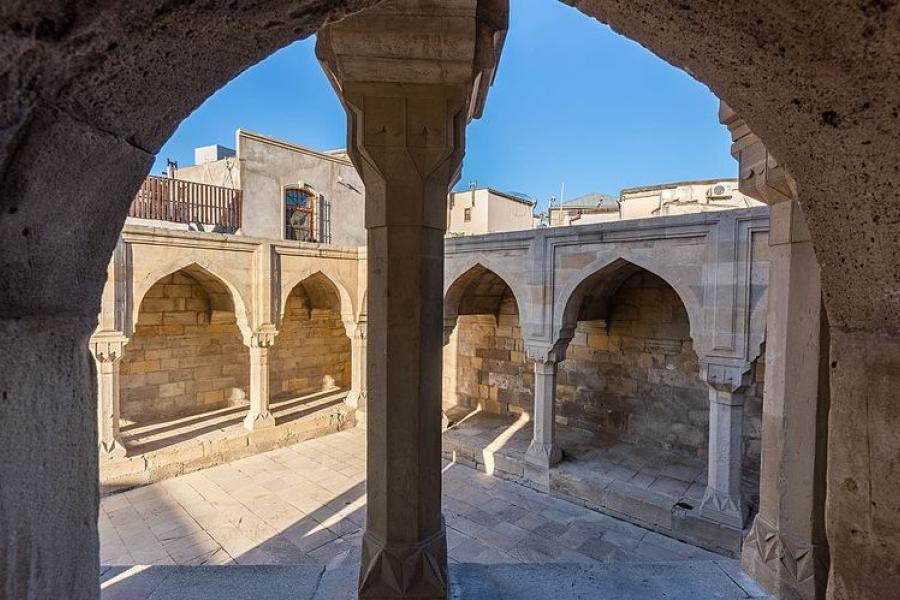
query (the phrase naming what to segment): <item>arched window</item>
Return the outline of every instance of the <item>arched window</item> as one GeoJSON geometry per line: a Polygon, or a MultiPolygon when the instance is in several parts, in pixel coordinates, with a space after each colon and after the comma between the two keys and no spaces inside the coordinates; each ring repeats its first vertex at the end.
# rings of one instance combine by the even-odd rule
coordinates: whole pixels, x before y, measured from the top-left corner
{"type": "Polygon", "coordinates": [[[302,189],[286,189],[285,194],[285,238],[290,240],[309,241],[315,241],[315,199],[309,191],[302,189]]]}

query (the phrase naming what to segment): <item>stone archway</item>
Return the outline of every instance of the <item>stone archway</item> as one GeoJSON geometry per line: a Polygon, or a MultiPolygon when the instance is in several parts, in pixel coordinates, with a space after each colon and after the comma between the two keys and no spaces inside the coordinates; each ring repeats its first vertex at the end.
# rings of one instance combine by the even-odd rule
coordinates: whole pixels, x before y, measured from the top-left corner
{"type": "Polygon", "coordinates": [[[521,315],[519,302],[513,290],[504,278],[479,263],[458,276],[448,287],[444,301],[444,357],[443,390],[445,410],[457,406],[505,415],[512,411],[519,412],[531,410],[532,382],[526,365],[520,319],[521,315]]]}
{"type": "Polygon", "coordinates": [[[122,391],[121,417],[135,424],[194,414],[224,407],[245,404],[249,388],[249,355],[239,328],[237,311],[240,305],[226,283],[194,263],[157,279],[140,297],[134,333],[123,355],[120,375],[122,391]]]}
{"type": "Polygon", "coordinates": [[[269,379],[270,401],[297,399],[321,392],[335,391],[349,388],[351,379],[351,347],[342,318],[343,295],[336,284],[321,272],[316,272],[295,284],[285,297],[279,333],[269,352],[269,379]]]}
{"type": "MultiPolygon", "coordinates": [[[[129,204],[157,149],[182,118],[229,78],[288,42],[310,35],[325,20],[375,3],[371,1],[298,2],[177,4],[160,0],[144,3],[70,3],[63,7],[16,7],[2,14],[5,76],[0,91],[0,241],[0,315],[6,368],[2,417],[9,430],[2,505],[19,507],[18,497],[41,499],[4,518],[5,543],[20,559],[12,569],[16,573],[34,573],[31,556],[70,557],[42,571],[58,575],[37,583],[29,575],[13,576],[5,589],[12,595],[58,595],[57,590],[84,589],[83,597],[93,596],[97,536],[89,515],[96,512],[96,472],[94,411],[84,409],[94,396],[92,366],[83,350],[97,315],[104,270],[129,204]],[[67,480],[74,500],[61,509],[49,486],[67,480]],[[30,370],[37,359],[56,376],[35,381],[30,370]],[[44,464],[49,476],[38,482],[28,476],[33,460],[44,464]],[[53,442],[61,437],[69,440],[72,455],[60,457],[53,442]],[[172,47],[187,40],[194,52],[173,52],[172,47]],[[82,540],[78,553],[71,553],[70,539],[82,540]]],[[[796,177],[820,264],[832,339],[832,437],[828,523],[833,555],[832,597],[857,597],[896,590],[899,575],[884,576],[899,547],[881,532],[898,527],[895,473],[900,447],[893,390],[900,384],[900,274],[897,177],[900,139],[900,30],[895,26],[900,8],[895,3],[835,1],[822,6],[776,0],[678,3],[616,0],[571,0],[574,5],[698,77],[741,115],[796,177]]]]}

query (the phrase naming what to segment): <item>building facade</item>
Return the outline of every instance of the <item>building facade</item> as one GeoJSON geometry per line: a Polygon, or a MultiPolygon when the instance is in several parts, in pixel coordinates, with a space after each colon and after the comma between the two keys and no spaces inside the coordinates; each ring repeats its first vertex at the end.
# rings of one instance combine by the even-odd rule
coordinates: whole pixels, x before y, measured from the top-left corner
{"type": "Polygon", "coordinates": [[[275,240],[294,240],[318,242],[344,246],[365,246],[365,233],[363,220],[364,184],[344,151],[322,152],[239,129],[236,133],[236,151],[232,153],[215,145],[195,152],[196,165],[173,169],[174,179],[228,188],[240,189],[243,196],[243,211],[241,231],[244,235],[275,240]]]}
{"type": "Polygon", "coordinates": [[[489,188],[475,188],[465,191],[450,192],[448,199],[447,235],[451,237],[533,229],[539,224],[539,218],[534,215],[535,204],[531,200],[489,188]]]}
{"type": "Polygon", "coordinates": [[[740,192],[737,179],[714,179],[660,184],[623,189],[617,197],[595,192],[566,201],[558,206],[551,205],[548,210],[548,225],[552,227],[578,225],[627,219],[634,219],[763,206],[763,203],[740,192]]]}

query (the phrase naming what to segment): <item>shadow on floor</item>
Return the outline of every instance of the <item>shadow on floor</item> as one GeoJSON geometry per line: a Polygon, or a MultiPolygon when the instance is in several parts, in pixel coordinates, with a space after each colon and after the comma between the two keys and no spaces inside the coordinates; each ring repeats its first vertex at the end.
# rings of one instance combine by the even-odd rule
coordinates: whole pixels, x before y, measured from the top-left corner
{"type": "MultiPolygon", "coordinates": [[[[568,564],[527,565],[523,564],[495,565],[457,564],[450,567],[451,600],[526,600],[548,598],[556,600],[729,600],[770,599],[741,570],[736,560],[681,563],[644,563],[607,565],[590,568],[568,564]]],[[[180,567],[172,566],[136,567],[109,567],[101,570],[101,600],[120,600],[142,598],[157,600],[247,600],[261,598],[269,600],[350,600],[356,597],[356,569],[348,567],[332,569],[310,565],[274,566],[180,567]]]]}

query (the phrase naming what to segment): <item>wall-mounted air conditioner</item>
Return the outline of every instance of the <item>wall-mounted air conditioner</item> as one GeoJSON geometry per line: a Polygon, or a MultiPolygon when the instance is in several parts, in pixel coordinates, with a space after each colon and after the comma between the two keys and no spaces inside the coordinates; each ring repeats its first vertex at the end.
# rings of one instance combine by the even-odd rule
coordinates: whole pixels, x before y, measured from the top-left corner
{"type": "Polygon", "coordinates": [[[717,184],[710,186],[707,191],[707,198],[712,199],[717,199],[730,198],[733,194],[733,185],[729,183],[717,183],[717,184]]]}

